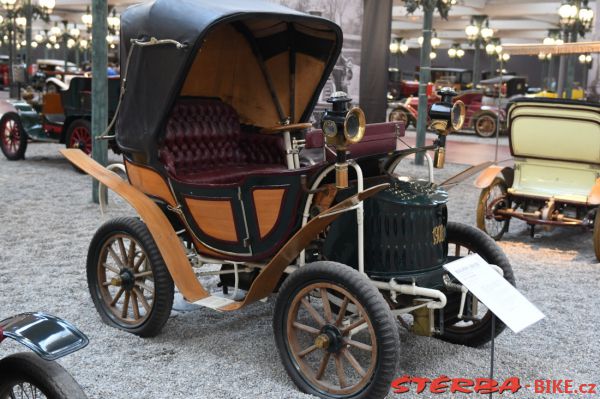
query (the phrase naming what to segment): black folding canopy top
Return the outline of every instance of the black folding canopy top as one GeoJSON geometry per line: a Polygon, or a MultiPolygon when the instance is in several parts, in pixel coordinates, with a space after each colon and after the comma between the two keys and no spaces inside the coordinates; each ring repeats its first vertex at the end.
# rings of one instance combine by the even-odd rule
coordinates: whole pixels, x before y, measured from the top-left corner
{"type": "Polygon", "coordinates": [[[338,25],[326,19],[309,15],[266,1],[242,0],[156,0],[130,7],[123,13],[121,27],[122,59],[124,64],[132,44],[130,40],[170,39],[185,44],[184,48],[166,44],[133,48],[127,79],[126,89],[117,122],[117,142],[123,150],[151,154],[164,137],[164,126],[176,99],[181,96],[217,97],[233,106],[240,116],[240,123],[262,127],[273,126],[287,119],[293,123],[308,121],[320,93],[338,58],[342,44],[342,32],[338,25]]]}

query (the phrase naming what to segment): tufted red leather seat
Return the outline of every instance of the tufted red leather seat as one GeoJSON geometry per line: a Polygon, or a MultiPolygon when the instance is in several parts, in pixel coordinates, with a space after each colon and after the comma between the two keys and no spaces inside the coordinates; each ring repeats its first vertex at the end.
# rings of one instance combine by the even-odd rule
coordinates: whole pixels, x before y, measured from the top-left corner
{"type": "Polygon", "coordinates": [[[159,152],[159,157],[171,177],[177,180],[192,184],[226,184],[237,183],[250,174],[272,173],[286,169],[282,139],[278,136],[269,136],[241,131],[238,115],[232,107],[217,99],[195,98],[180,98],[174,107],[166,127],[167,132],[165,140],[159,152]]]}

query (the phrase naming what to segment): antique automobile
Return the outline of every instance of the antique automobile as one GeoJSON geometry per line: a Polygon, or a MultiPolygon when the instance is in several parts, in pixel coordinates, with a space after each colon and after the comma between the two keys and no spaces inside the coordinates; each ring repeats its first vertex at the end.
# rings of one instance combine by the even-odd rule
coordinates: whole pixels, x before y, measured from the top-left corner
{"type": "MultiPolygon", "coordinates": [[[[466,110],[465,122],[463,128],[472,128],[479,137],[490,137],[494,135],[496,131],[497,107],[482,104],[484,93],[480,90],[465,90],[458,96],[454,98],[454,102],[460,100],[465,104],[466,110]]],[[[407,126],[412,125],[416,127],[418,112],[418,97],[410,97],[402,103],[397,103],[388,116],[389,121],[402,122],[407,126]]],[[[441,98],[434,92],[428,98],[428,109],[441,98]]],[[[502,110],[499,114],[503,115],[502,110]]]]}
{"type": "Polygon", "coordinates": [[[35,65],[35,72],[32,79],[32,84],[36,89],[52,93],[56,93],[62,90],[67,89],[71,79],[77,76],[83,76],[84,74],[80,67],[71,62],[67,62],[65,72],[65,61],[56,59],[38,59],[35,65]]]}
{"type": "Polygon", "coordinates": [[[16,353],[0,359],[0,399],[33,398],[72,399],[83,399],[88,398],[81,388],[69,373],[55,361],[85,347],[88,343],[88,338],[80,331],[68,322],[56,317],[42,313],[24,313],[0,320],[0,343],[7,338],[11,339],[30,349],[34,353],[16,353]]]}
{"type": "MultiPolygon", "coordinates": [[[[527,90],[526,78],[510,75],[486,80],[479,82],[480,90],[464,90],[455,99],[463,102],[467,108],[464,128],[472,128],[479,137],[495,137],[496,131],[500,127],[500,132],[504,132],[505,128],[506,113],[505,109],[509,102],[526,94],[527,90]],[[499,93],[503,94],[498,102],[499,93]]],[[[416,126],[418,111],[418,97],[410,97],[403,102],[395,104],[388,117],[388,121],[399,121],[404,122],[406,126],[412,125],[416,126]]],[[[428,109],[440,98],[433,92],[428,97],[428,109]]],[[[438,81],[435,86],[439,86],[438,81]]]]}
{"type": "Polygon", "coordinates": [[[514,101],[508,110],[508,123],[511,151],[514,158],[514,167],[491,166],[478,177],[475,184],[482,189],[477,209],[477,226],[498,241],[508,231],[510,220],[515,218],[525,221],[530,227],[532,236],[536,226],[553,227],[557,226],[586,228],[593,231],[593,240],[596,257],[600,260],[600,214],[597,210],[600,200],[600,108],[599,104],[570,100],[522,98],[514,101]],[[568,138],[564,132],[569,132],[568,138]]]}
{"type": "MultiPolygon", "coordinates": [[[[389,101],[400,101],[412,96],[418,96],[419,82],[419,72],[415,73],[411,79],[403,78],[405,74],[400,72],[397,68],[388,68],[388,97],[389,101]]],[[[431,68],[431,69],[431,82],[444,81],[449,83],[448,85],[452,87],[457,91],[467,90],[472,87],[472,70],[456,68],[431,68]]],[[[428,96],[436,92],[428,87],[428,96]]],[[[433,83],[429,83],[431,86],[433,83]]]]}
{"type": "MultiPolygon", "coordinates": [[[[67,159],[128,201],[141,217],[114,218],[99,227],[90,244],[86,267],[89,291],[99,315],[107,324],[143,337],[158,335],[170,316],[175,287],[188,302],[228,313],[276,294],[273,323],[275,343],[286,371],[300,390],[324,398],[384,398],[394,376],[400,348],[397,316],[413,315],[412,331],[463,345],[479,346],[491,339],[492,313],[442,268],[445,264],[469,253],[478,253],[511,283],[515,283],[510,264],[495,242],[476,228],[448,222],[445,190],[429,182],[399,176],[396,169],[403,158],[418,151],[435,151],[435,166],[443,167],[446,135],[463,124],[464,105],[451,102],[452,89],[441,90],[441,101],[431,107],[431,120],[439,138],[431,145],[418,149],[396,150],[396,136],[403,133],[401,124],[387,123],[366,126],[362,110],[348,107],[351,100],[344,92],[333,92],[318,132],[308,122],[321,91],[336,62],[342,46],[342,31],[335,23],[269,2],[156,0],[128,8],[122,15],[121,31],[125,85],[116,119],[116,141],[123,153],[126,181],[77,149],[61,150],[67,159]],[[208,290],[201,279],[218,274],[222,290],[208,290]]],[[[500,322],[494,333],[500,333],[504,327],[500,322]]]]}
{"type": "MultiPolygon", "coordinates": [[[[25,101],[13,100],[0,101],[0,148],[7,159],[12,160],[24,159],[29,140],[63,143],[69,148],[80,148],[87,154],[91,154],[92,148],[91,121],[91,78],[77,77],[71,80],[68,89],[57,93],[46,93],[39,113],[33,106],[25,101]]],[[[114,113],[118,100],[120,83],[118,78],[110,78],[108,82],[109,90],[109,115],[114,113]]],[[[115,149],[114,142],[110,142],[110,147],[115,149]]]]}

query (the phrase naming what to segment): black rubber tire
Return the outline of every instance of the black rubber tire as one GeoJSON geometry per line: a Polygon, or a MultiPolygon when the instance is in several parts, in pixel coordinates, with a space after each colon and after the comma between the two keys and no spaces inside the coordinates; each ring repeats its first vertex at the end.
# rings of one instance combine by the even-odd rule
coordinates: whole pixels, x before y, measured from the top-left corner
{"type": "MultiPolygon", "coordinates": [[[[496,177],[490,185],[482,190],[479,197],[477,208],[476,219],[477,227],[498,242],[509,229],[510,218],[498,222],[503,224],[500,231],[496,233],[488,231],[485,224],[486,218],[486,209],[488,205],[490,193],[494,187],[498,186],[505,196],[507,194],[508,188],[504,179],[500,177],[496,177]]],[[[504,206],[506,208],[510,207],[510,202],[506,199],[504,206]]]]}
{"type": "Polygon", "coordinates": [[[21,160],[25,158],[25,154],[27,147],[28,142],[28,138],[26,133],[21,122],[20,118],[17,114],[13,113],[6,113],[0,120],[0,135],[4,133],[4,128],[5,124],[10,120],[14,121],[19,132],[19,138],[18,149],[13,152],[9,152],[5,145],[4,141],[2,137],[0,137],[0,148],[2,152],[7,159],[12,161],[21,160]]]}
{"type": "Polygon", "coordinates": [[[600,261],[600,210],[598,209],[597,208],[594,221],[593,236],[594,249],[595,255],[597,260],[600,261]]]}
{"type": "Polygon", "coordinates": [[[87,397],[79,385],[68,372],[57,363],[43,360],[33,353],[19,353],[7,357],[0,360],[0,399],[7,399],[12,396],[8,394],[12,388],[21,383],[27,383],[34,386],[50,399],[86,399],[87,397]]]}
{"type": "Polygon", "coordinates": [[[142,337],[152,337],[158,335],[169,318],[172,309],[174,293],[174,284],[172,279],[156,244],[147,227],[140,219],[131,217],[120,217],[108,221],[101,226],[93,237],[89,248],[86,267],[87,273],[88,288],[95,306],[103,321],[109,325],[142,337]],[[118,234],[125,234],[136,240],[147,255],[154,278],[154,298],[149,317],[139,325],[134,325],[122,322],[108,308],[101,295],[97,273],[97,269],[101,250],[105,242],[118,234]]]}
{"type": "Polygon", "coordinates": [[[479,136],[483,138],[487,138],[494,137],[496,133],[497,126],[498,120],[497,116],[493,114],[486,114],[479,115],[473,122],[473,126],[475,133],[479,136]],[[486,132],[482,131],[478,125],[479,121],[485,119],[491,119],[493,123],[493,128],[490,132],[486,132]]]}
{"type": "MultiPolygon", "coordinates": [[[[447,226],[447,239],[448,243],[456,243],[478,254],[489,263],[500,267],[503,271],[504,277],[511,285],[516,286],[514,274],[512,268],[508,259],[502,250],[495,242],[495,241],[481,231],[471,226],[453,222],[449,222],[447,226]]],[[[483,345],[491,340],[491,325],[492,321],[491,314],[488,310],[483,321],[476,326],[478,327],[467,330],[452,329],[451,326],[445,326],[443,334],[437,336],[438,338],[456,344],[474,347],[483,345]]],[[[499,335],[505,328],[505,325],[498,319],[495,320],[495,336],[499,335]]],[[[460,295],[450,297],[460,300],[460,295]]]]}
{"type": "Polygon", "coordinates": [[[398,328],[395,320],[388,305],[381,294],[367,278],[354,269],[342,264],[328,261],[320,261],[303,266],[286,278],[279,291],[275,306],[273,325],[276,344],[283,364],[288,374],[301,391],[324,398],[384,398],[389,391],[391,382],[395,376],[395,372],[400,346],[398,328]],[[377,341],[377,362],[372,379],[361,391],[344,396],[332,396],[315,388],[302,376],[291,357],[287,342],[287,319],[288,309],[294,297],[304,287],[315,282],[328,282],[342,287],[352,294],[361,303],[372,322],[377,341]]]}

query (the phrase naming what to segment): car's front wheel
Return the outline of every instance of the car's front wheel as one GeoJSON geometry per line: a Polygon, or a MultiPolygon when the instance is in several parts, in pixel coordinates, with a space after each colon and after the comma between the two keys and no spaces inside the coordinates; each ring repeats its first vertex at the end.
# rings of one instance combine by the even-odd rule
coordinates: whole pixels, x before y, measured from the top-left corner
{"type": "Polygon", "coordinates": [[[31,353],[18,353],[0,360],[0,399],[32,398],[43,399],[83,399],[88,398],[81,388],[69,373],[57,363],[46,361],[31,353]]]}
{"type": "Polygon", "coordinates": [[[94,236],[90,245],[87,260],[87,277],[89,290],[95,306],[103,320],[109,325],[143,337],[149,337],[157,335],[167,321],[171,311],[174,293],[174,284],[156,244],[145,224],[137,218],[125,217],[110,220],[100,227],[94,236]]]}
{"type": "Polygon", "coordinates": [[[302,267],[287,277],[279,291],[275,308],[273,323],[276,344],[285,369],[297,386],[304,392],[324,398],[382,398],[386,396],[395,373],[399,350],[398,330],[390,309],[381,294],[366,277],[350,267],[335,262],[316,262],[302,267]]]}
{"type": "Polygon", "coordinates": [[[5,114],[0,121],[0,148],[5,156],[9,160],[17,160],[24,159],[24,155],[27,148],[27,136],[18,115],[13,113],[5,114]]]}

